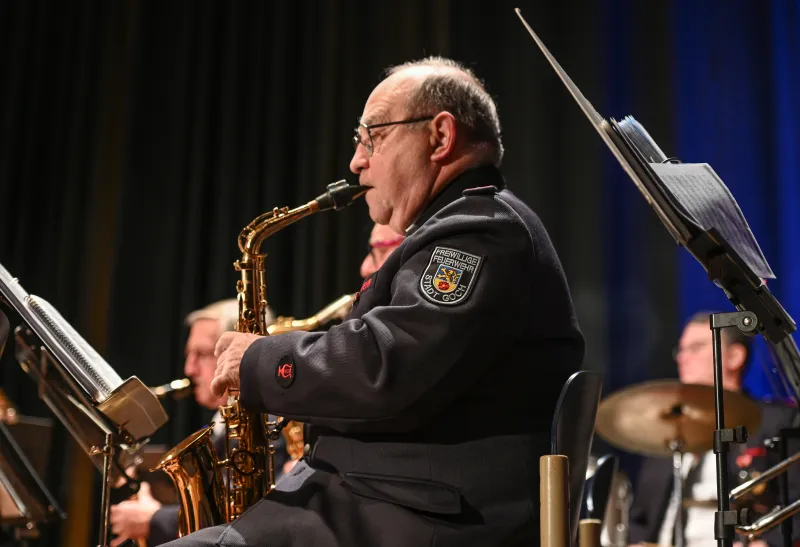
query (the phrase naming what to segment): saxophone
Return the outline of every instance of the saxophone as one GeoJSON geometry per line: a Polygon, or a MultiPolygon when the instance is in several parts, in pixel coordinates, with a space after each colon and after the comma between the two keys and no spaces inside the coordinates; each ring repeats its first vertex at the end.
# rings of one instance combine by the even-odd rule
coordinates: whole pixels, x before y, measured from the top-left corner
{"type": "MultiPolygon", "coordinates": [[[[280,418],[269,422],[267,415],[247,411],[240,404],[238,390],[228,389],[228,404],[220,407],[220,414],[226,426],[225,459],[218,458],[211,440],[213,423],[192,434],[168,452],[155,468],[164,471],[172,480],[178,492],[179,502],[178,535],[182,537],[205,527],[231,522],[275,488],[274,442],[283,432],[295,456],[297,452],[297,434],[303,427],[280,418]],[[230,448],[235,440],[236,448],[230,448]]],[[[271,331],[267,324],[266,255],[259,250],[267,238],[304,217],[325,210],[341,210],[363,195],[367,189],[359,186],[350,186],[343,180],[327,185],[327,191],[314,200],[296,208],[276,208],[257,217],[240,232],[237,243],[243,256],[233,264],[242,277],[237,281],[237,298],[239,305],[239,315],[235,331],[264,335],[293,330],[309,330],[321,321],[327,321],[344,307],[344,297],[338,300],[338,310],[329,310],[333,304],[309,320],[293,326],[293,318],[286,319],[271,331]]],[[[299,444],[302,451],[302,436],[299,444]]]]}

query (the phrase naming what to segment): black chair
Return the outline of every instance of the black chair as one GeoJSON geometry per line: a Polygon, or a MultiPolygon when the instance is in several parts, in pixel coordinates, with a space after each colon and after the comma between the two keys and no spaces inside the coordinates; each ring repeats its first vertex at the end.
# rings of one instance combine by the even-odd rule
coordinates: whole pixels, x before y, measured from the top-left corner
{"type": "Polygon", "coordinates": [[[568,458],[569,472],[569,512],[571,544],[575,545],[584,491],[585,479],[593,437],[596,415],[599,404],[602,386],[602,378],[592,371],[578,371],[569,378],[563,387],[555,409],[551,435],[551,453],[555,455],[563,455],[568,458]]]}

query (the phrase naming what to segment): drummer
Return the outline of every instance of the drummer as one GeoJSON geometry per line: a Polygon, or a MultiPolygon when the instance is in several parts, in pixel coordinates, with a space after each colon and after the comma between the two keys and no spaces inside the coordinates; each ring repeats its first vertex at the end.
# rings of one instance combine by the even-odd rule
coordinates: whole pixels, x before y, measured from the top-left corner
{"type": "MultiPolygon", "coordinates": [[[[634,500],[630,510],[629,543],[654,542],[663,545],[675,545],[674,531],[678,504],[672,497],[673,473],[672,460],[668,458],[644,458],[635,486],[634,500]]],[[[709,315],[714,312],[700,312],[691,317],[685,326],[674,353],[680,381],[687,384],[715,385],[711,334],[709,324],[709,315]]],[[[742,381],[750,361],[751,351],[751,339],[733,327],[722,330],[722,381],[724,389],[736,392],[742,392],[742,381]]],[[[684,454],[682,470],[685,482],[684,494],[686,499],[716,501],[716,464],[713,450],[702,454],[684,454]]],[[[683,514],[685,547],[716,547],[717,543],[714,537],[714,504],[692,504],[683,514]]],[[[759,432],[751,432],[749,447],[762,447],[764,439],[777,434],[780,428],[791,425],[797,411],[778,405],[759,403],[762,408],[761,426],[759,432]]],[[[780,528],[775,528],[748,545],[757,547],[781,544],[780,528]]],[[[800,536],[800,525],[794,524],[795,537],[800,536]]],[[[729,466],[735,467],[734,451],[729,459],[729,466]]],[[[731,481],[731,488],[739,483],[731,481]]]]}

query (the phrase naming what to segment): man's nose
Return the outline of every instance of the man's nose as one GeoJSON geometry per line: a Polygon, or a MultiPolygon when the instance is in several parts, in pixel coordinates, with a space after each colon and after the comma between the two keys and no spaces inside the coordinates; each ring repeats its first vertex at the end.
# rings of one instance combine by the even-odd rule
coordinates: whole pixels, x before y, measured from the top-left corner
{"type": "Polygon", "coordinates": [[[196,370],[196,359],[192,355],[188,355],[185,361],[184,370],[184,375],[192,377],[196,370]]]}
{"type": "Polygon", "coordinates": [[[359,144],[355,150],[349,166],[352,173],[357,175],[361,173],[360,172],[368,167],[369,159],[366,149],[363,145],[359,144]]]}

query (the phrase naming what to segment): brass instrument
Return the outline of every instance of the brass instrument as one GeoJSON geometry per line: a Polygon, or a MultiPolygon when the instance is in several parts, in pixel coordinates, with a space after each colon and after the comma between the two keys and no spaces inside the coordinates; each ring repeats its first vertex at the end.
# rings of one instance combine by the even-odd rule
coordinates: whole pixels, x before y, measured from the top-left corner
{"type": "MultiPolygon", "coordinates": [[[[212,424],[191,435],[170,451],[156,467],[169,475],[178,490],[179,504],[179,538],[208,526],[230,522],[274,489],[274,448],[271,442],[279,437],[286,424],[285,420],[268,421],[267,415],[248,412],[240,404],[238,390],[229,389],[229,402],[219,410],[226,427],[226,457],[220,461],[211,442],[212,424]],[[230,447],[234,439],[237,443],[235,448],[230,447]]],[[[271,334],[266,320],[268,307],[266,291],[266,254],[259,249],[267,238],[304,217],[328,209],[339,210],[349,205],[366,192],[367,188],[349,185],[343,180],[327,186],[327,191],[314,200],[296,208],[276,208],[257,217],[241,231],[237,241],[243,256],[233,264],[241,276],[237,283],[237,297],[239,305],[239,317],[235,331],[263,335],[271,334]]],[[[284,330],[295,330],[290,319],[284,330]]]]}
{"type": "Polygon", "coordinates": [[[292,317],[278,317],[275,322],[267,328],[267,332],[271,335],[294,331],[310,331],[324,325],[330,321],[336,319],[344,319],[351,308],[356,294],[350,294],[342,296],[309,318],[297,320],[292,317]]]}
{"type": "MultiPolygon", "coordinates": [[[[800,512],[800,500],[796,500],[785,507],[777,506],[754,522],[736,526],[736,531],[747,536],[748,540],[752,540],[778,525],[785,520],[800,512]]],[[[761,487],[774,478],[784,473],[800,460],[800,451],[782,461],[746,482],[732,489],[729,496],[730,502],[734,502],[761,487]]]]}
{"type": "Polygon", "coordinates": [[[193,386],[191,379],[186,378],[170,381],[169,383],[154,387],[149,387],[150,391],[160,399],[162,399],[168,396],[174,399],[180,399],[189,395],[193,386]]]}

